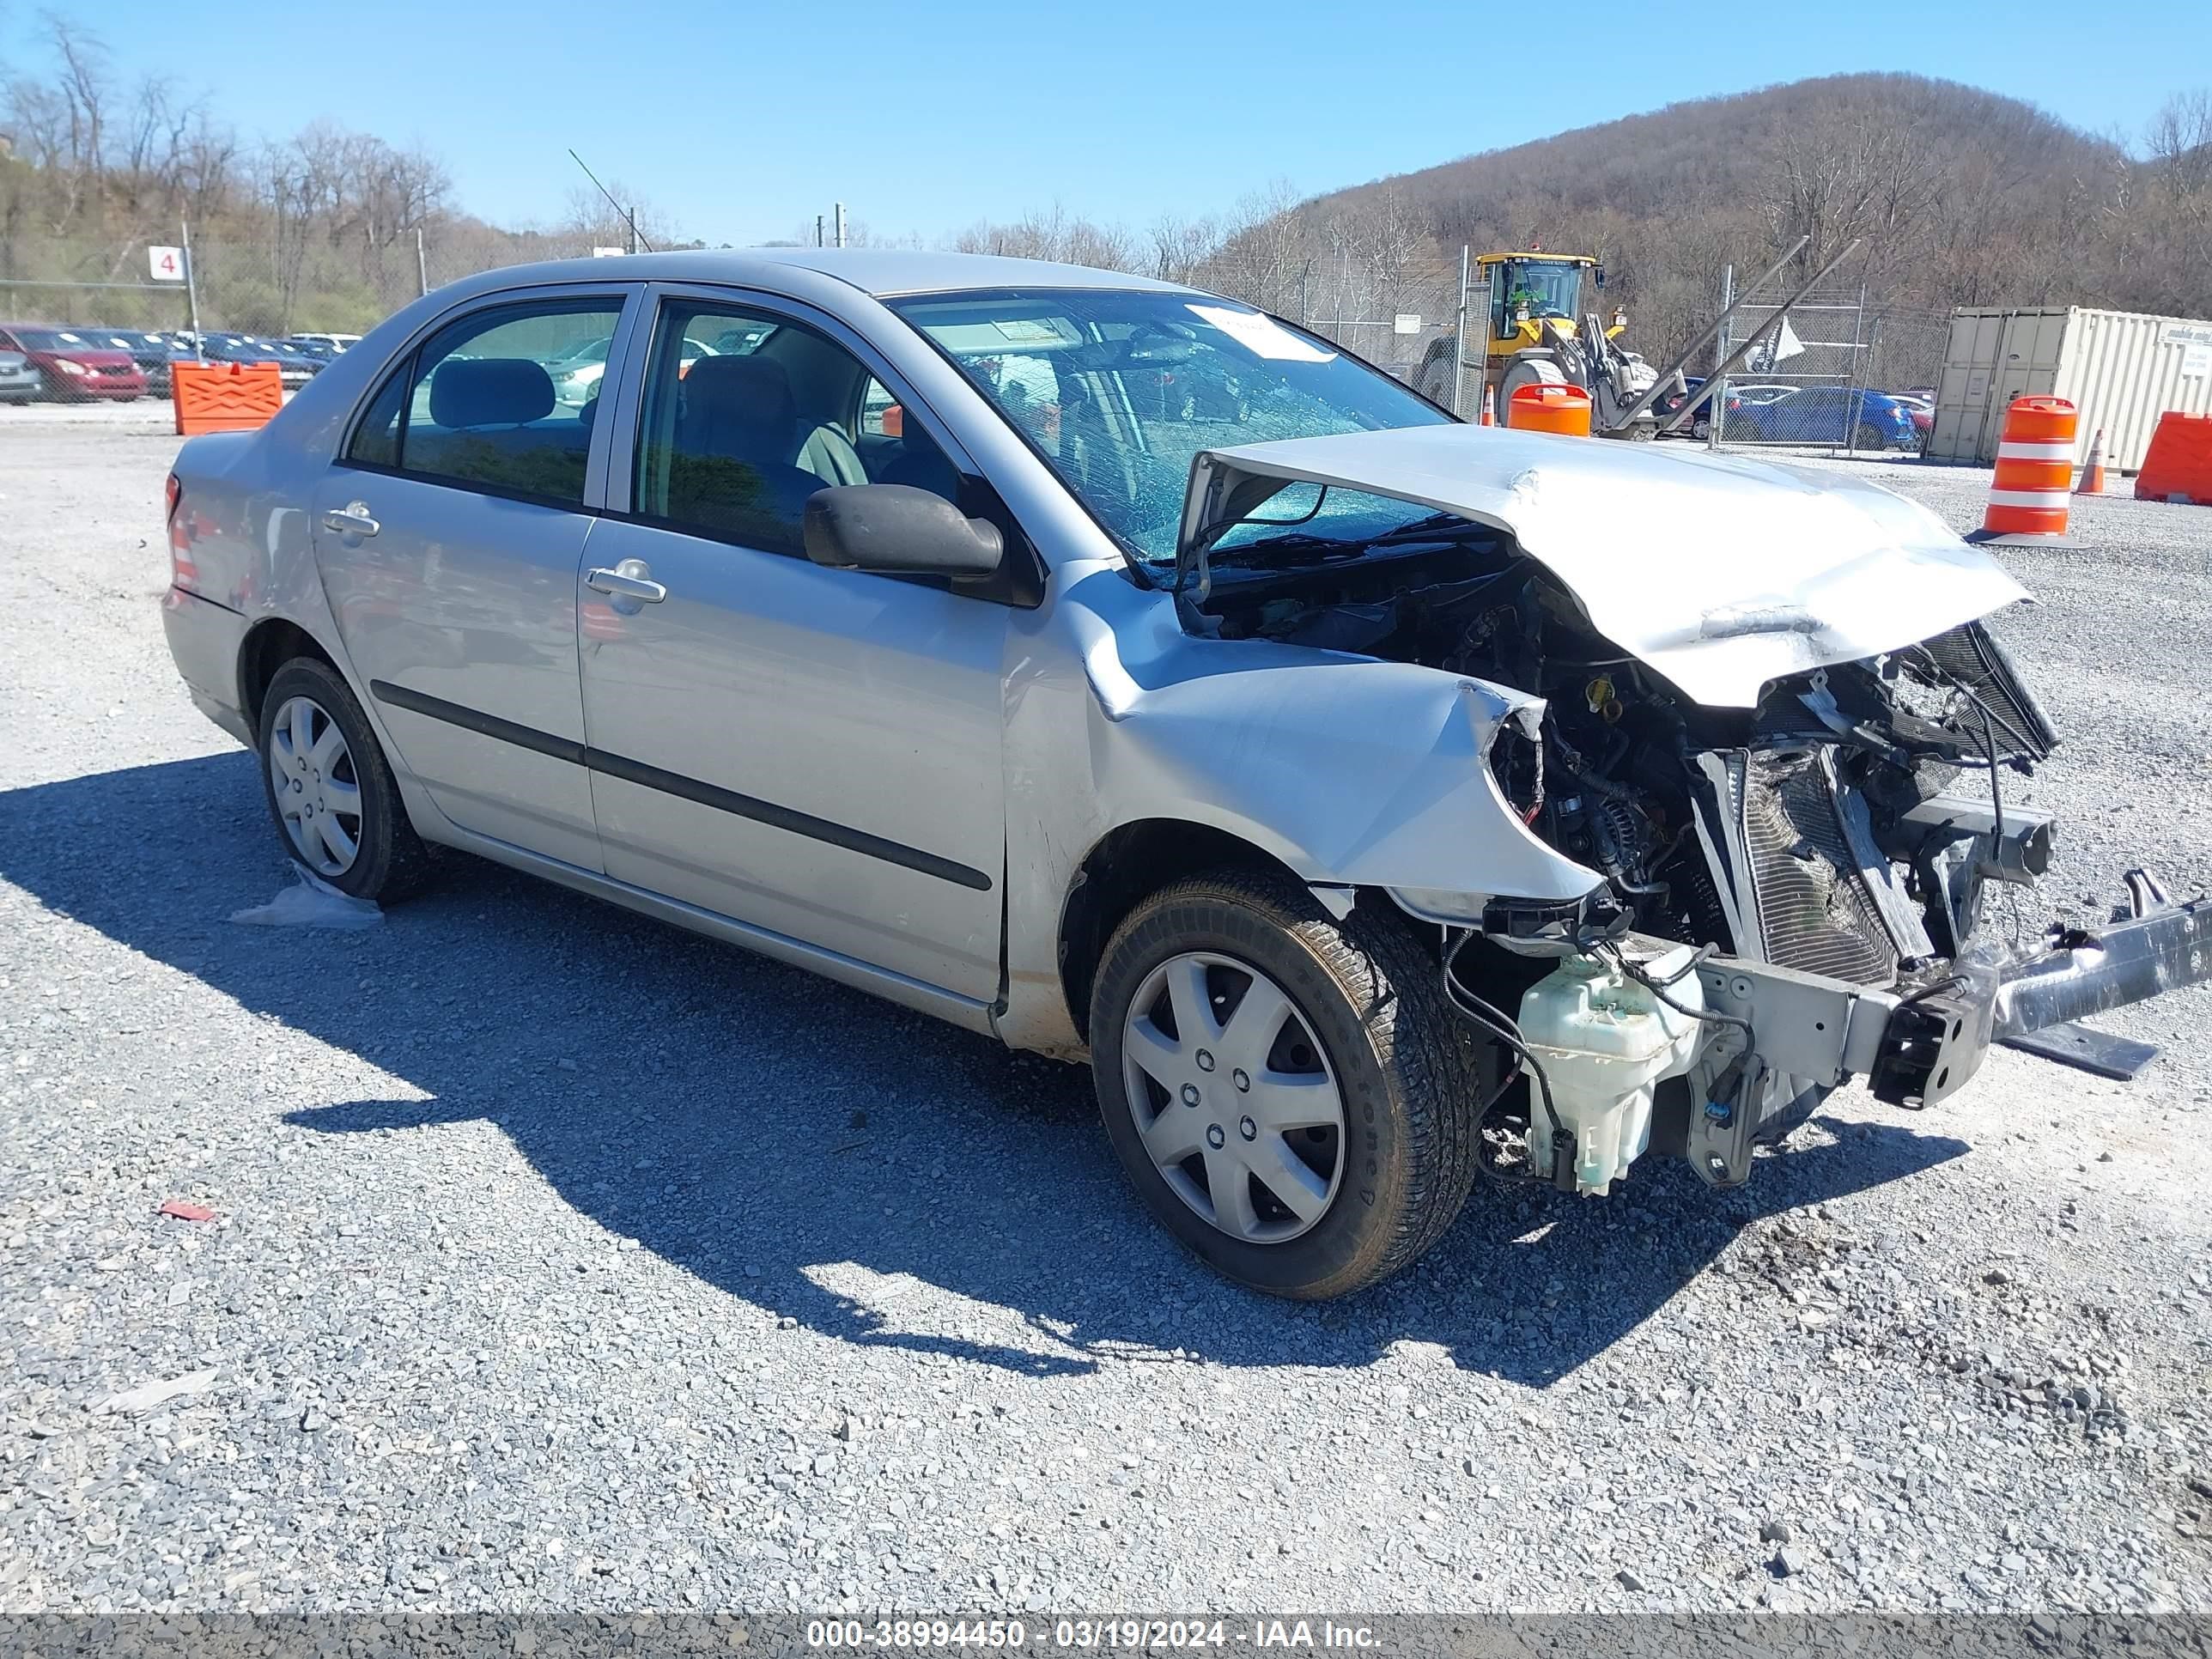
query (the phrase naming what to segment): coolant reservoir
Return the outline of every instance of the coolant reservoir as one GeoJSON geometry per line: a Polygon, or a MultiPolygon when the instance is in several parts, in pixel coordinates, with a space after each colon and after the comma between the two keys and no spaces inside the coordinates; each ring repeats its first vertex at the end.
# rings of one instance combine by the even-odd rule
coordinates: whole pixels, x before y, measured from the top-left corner
{"type": "MultiPolygon", "coordinates": [[[[1580,955],[1567,957],[1523,995],[1519,1018],[1522,1034],[1545,1070],[1559,1123],[1575,1137],[1575,1189],[1587,1195],[1603,1195],[1649,1145],[1653,1098],[1656,1083],[1687,1071],[1702,1041],[1701,1022],[1667,1006],[1650,990],[1601,957],[1580,955]]],[[[1682,973],[1695,955],[1694,946],[1682,945],[1636,963],[1684,1009],[1703,1011],[1702,993],[1696,973],[1682,973]]],[[[1537,1174],[1553,1176],[1553,1123],[1545,1115],[1542,1094],[1532,1079],[1530,1153],[1537,1174]]]]}

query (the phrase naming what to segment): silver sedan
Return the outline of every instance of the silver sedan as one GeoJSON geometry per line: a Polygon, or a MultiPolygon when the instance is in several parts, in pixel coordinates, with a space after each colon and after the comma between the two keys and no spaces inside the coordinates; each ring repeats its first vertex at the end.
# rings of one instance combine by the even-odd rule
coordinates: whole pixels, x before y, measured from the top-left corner
{"type": "Polygon", "coordinates": [[[2051,820],[1989,790],[1946,793],[1947,778],[2039,766],[2056,738],[1983,622],[2022,591],[1926,512],[1865,481],[1693,453],[1467,426],[1330,343],[1236,301],[1097,271],[948,254],[768,249],[551,264],[490,273],[424,296],[334,361],[262,430],[191,440],[170,483],[168,641],[198,704],[258,756],[273,823],[305,872],[351,896],[389,902],[434,877],[439,848],[459,848],[872,991],[1024,1049],[1091,1063],[1109,1136],[1144,1202],[1194,1251],[1246,1285],[1309,1298],[1351,1292],[1405,1267],[1450,1224],[1479,1170],[1602,1195],[1647,1152],[1684,1157],[1715,1186],[1747,1179],[1753,1153],[1853,1074],[1887,1101],[1930,1105],[1967,1082],[1990,1042],[2212,974],[2212,911],[2138,888],[2134,921],[2019,959],[1997,953],[1979,924],[1985,884],[2033,881],[2048,863],[2051,820]]]}

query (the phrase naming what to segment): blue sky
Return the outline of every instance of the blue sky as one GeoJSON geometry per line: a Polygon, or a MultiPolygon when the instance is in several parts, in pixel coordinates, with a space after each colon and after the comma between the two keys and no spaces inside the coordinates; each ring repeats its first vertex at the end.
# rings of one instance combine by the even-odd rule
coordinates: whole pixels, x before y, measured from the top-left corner
{"type": "MultiPolygon", "coordinates": [[[[1407,0],[1390,4],[1135,0],[1078,5],[975,0],[763,6],[704,1],[386,0],[356,9],[283,0],[83,0],[64,8],[106,39],[120,69],[173,74],[250,135],[283,136],[320,116],[431,149],[448,164],[462,208],[501,223],[557,221],[579,177],[564,151],[573,144],[604,178],[625,179],[693,235],[738,244],[785,235],[839,198],[874,229],[941,237],[973,221],[1052,208],[1140,227],[1164,211],[1205,214],[1281,178],[1304,193],[1365,180],[1675,101],[1829,72],[1898,68],[1974,83],[2033,101],[2079,126],[2134,137],[2168,93],[2212,80],[2212,8],[2201,0],[2135,0],[2118,9],[2019,0],[1720,9],[1656,3],[1538,7],[1407,0]]],[[[26,68],[40,60],[33,7],[0,0],[0,58],[26,68]]]]}

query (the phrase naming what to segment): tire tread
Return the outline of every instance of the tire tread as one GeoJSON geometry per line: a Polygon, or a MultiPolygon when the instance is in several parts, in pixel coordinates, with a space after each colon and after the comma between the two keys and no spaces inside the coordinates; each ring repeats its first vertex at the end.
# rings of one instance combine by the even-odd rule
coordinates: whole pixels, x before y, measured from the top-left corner
{"type": "MultiPolygon", "coordinates": [[[[1438,1241],[1455,1221],[1474,1183],[1483,1067],[1477,1047],[1445,999],[1438,963],[1415,936],[1407,920],[1363,901],[1341,922],[1328,913],[1305,886],[1285,875],[1232,868],[1177,880],[1139,903],[1116,929],[1101,960],[1103,963],[1167,939],[1221,928],[1224,907],[1296,939],[1355,1011],[1372,1054],[1402,1118],[1406,1187],[1382,1232],[1336,1274],[1291,1288],[1264,1287],[1303,1300],[1346,1295],[1400,1273],[1438,1241]]],[[[1120,1109],[1121,1080],[1101,1074],[1097,1080],[1102,1110],[1120,1109]]],[[[1099,1003],[1092,1008],[1094,1045],[1103,1020],[1119,1018],[1099,1003]]],[[[1116,976],[1103,970],[1095,983],[1102,994],[1116,976]]]]}

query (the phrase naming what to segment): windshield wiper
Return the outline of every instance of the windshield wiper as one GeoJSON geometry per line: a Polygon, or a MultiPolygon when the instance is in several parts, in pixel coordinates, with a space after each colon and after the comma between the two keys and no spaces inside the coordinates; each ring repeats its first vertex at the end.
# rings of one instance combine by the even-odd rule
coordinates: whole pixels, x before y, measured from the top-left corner
{"type": "Polygon", "coordinates": [[[1324,562],[1339,556],[1356,557],[1376,548],[1425,543],[1449,543],[1477,535],[1487,537],[1497,533],[1489,527],[1448,513],[1438,513],[1371,536],[1330,537],[1307,532],[1295,532],[1225,547],[1216,546],[1211,556],[1216,563],[1232,559],[1249,561],[1256,553],[1263,562],[1324,562]]]}
{"type": "Polygon", "coordinates": [[[1334,557],[1357,557],[1374,544],[1370,538],[1346,538],[1321,536],[1304,532],[1296,532],[1224,547],[1216,546],[1210,554],[1212,562],[1218,564],[1231,561],[1269,563],[1291,563],[1325,562],[1334,557]]]}
{"type": "Polygon", "coordinates": [[[1472,535],[1490,536],[1497,534],[1493,528],[1449,513],[1438,513],[1388,531],[1366,541],[1370,546],[1431,541],[1445,542],[1459,540],[1472,535]]]}

